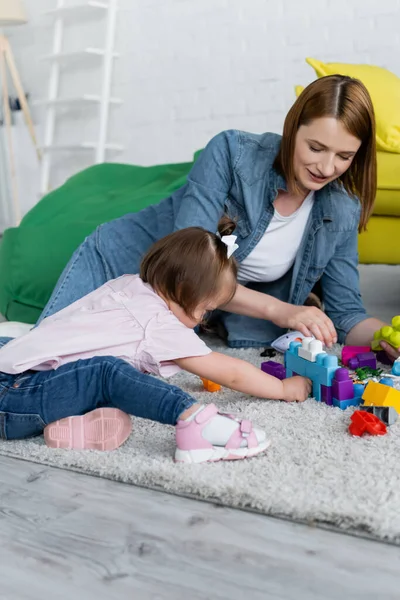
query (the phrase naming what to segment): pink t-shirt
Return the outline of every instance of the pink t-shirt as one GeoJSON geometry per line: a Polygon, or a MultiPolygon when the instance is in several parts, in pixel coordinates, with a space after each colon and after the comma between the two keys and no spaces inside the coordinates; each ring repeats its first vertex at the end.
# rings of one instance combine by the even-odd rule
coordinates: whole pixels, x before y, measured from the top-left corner
{"type": "Polygon", "coordinates": [[[114,356],[123,359],[140,371],[168,377],[182,370],[173,361],[179,358],[208,355],[211,351],[193,330],[182,324],[169,309],[165,302],[156,294],[150,285],[143,282],[138,275],[125,275],[107,283],[59,312],[44,319],[40,325],[26,334],[6,344],[0,351],[0,371],[10,374],[17,374],[30,369],[40,371],[55,369],[64,364],[81,359],[86,359],[97,356],[114,356]]]}

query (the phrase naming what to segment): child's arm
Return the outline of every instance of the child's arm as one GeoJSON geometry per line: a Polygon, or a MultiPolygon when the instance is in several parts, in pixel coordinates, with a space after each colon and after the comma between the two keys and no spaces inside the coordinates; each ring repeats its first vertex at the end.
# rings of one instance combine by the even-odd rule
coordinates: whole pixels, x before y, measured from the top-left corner
{"type": "Polygon", "coordinates": [[[311,383],[308,379],[296,376],[282,381],[262,371],[246,361],[215,352],[204,356],[176,359],[175,362],[183,369],[201,377],[237,391],[243,392],[260,398],[281,399],[288,401],[304,401],[311,391],[311,383]]]}

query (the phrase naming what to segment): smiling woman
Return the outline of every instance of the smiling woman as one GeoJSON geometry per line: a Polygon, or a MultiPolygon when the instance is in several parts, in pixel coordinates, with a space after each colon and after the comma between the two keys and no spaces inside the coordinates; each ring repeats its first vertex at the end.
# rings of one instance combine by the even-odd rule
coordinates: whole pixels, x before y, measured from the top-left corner
{"type": "Polygon", "coordinates": [[[374,112],[368,92],[361,82],[346,76],[332,75],[313,82],[300,95],[286,117],[282,136],[273,133],[255,134],[231,130],[216,135],[202,152],[189,173],[186,183],[159,204],[102,225],[77,250],[66,267],[41,318],[55,313],[111,279],[127,273],[137,273],[142,257],[153,243],[174,231],[195,225],[215,233],[221,221],[227,217],[236,223],[238,275],[239,284],[232,299],[211,316],[211,322],[231,347],[266,346],[287,328],[299,330],[306,335],[312,335],[330,345],[337,340],[353,345],[367,345],[382,322],[367,317],[360,294],[358,272],[358,229],[364,229],[372,209],[376,188],[376,161],[374,112]],[[321,286],[325,312],[304,304],[317,281],[321,286]]]}

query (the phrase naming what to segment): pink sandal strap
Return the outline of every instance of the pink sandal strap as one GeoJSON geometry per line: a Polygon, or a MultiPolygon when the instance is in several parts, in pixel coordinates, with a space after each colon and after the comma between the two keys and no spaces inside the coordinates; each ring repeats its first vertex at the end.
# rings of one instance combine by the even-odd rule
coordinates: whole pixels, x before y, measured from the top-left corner
{"type": "Polygon", "coordinates": [[[253,448],[258,446],[258,441],[253,429],[251,421],[247,420],[241,420],[240,424],[238,429],[234,431],[225,446],[225,448],[230,449],[237,449],[241,447],[243,440],[246,440],[248,448],[253,448]]]}
{"type": "Polygon", "coordinates": [[[210,420],[217,414],[218,414],[218,410],[216,406],[213,404],[209,404],[194,418],[195,422],[199,424],[204,424],[210,420]]]}
{"type": "Polygon", "coordinates": [[[179,421],[177,425],[176,434],[178,447],[182,450],[203,449],[212,448],[212,444],[202,437],[202,433],[204,426],[218,414],[219,414],[238,422],[238,427],[231,436],[225,446],[225,448],[230,450],[240,448],[243,440],[246,440],[248,448],[253,448],[258,446],[258,441],[253,429],[251,421],[247,420],[241,420],[230,414],[220,413],[214,404],[210,404],[197,414],[192,421],[179,421]]]}

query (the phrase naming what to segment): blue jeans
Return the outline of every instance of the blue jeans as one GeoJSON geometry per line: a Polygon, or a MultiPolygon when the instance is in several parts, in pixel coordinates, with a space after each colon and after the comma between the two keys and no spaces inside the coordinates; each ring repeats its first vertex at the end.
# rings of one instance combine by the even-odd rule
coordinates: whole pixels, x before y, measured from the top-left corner
{"type": "Polygon", "coordinates": [[[129,414],[175,426],[180,415],[197,401],[177,387],[140,372],[123,360],[118,358],[106,356],[72,362],[50,371],[28,371],[18,375],[0,374],[0,438],[10,440],[40,435],[47,424],[68,416],[81,415],[100,407],[116,407],[129,414]]]}

